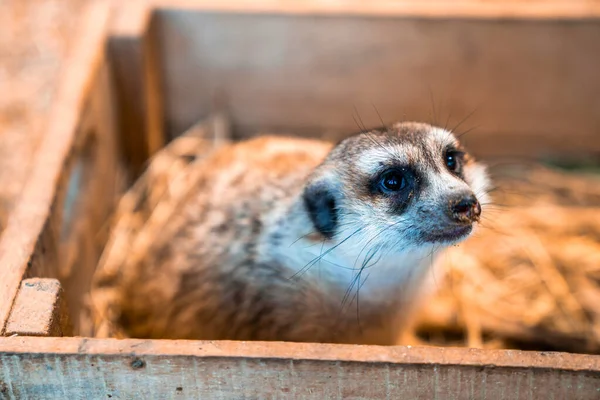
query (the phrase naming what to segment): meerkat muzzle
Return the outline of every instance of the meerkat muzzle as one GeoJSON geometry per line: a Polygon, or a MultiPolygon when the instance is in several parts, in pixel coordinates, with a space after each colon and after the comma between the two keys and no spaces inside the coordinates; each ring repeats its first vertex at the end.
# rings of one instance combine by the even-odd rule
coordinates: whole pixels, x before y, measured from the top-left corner
{"type": "Polygon", "coordinates": [[[458,223],[465,224],[476,222],[479,220],[481,213],[481,207],[479,202],[473,194],[468,194],[466,195],[461,195],[449,202],[449,215],[452,220],[458,223]]]}

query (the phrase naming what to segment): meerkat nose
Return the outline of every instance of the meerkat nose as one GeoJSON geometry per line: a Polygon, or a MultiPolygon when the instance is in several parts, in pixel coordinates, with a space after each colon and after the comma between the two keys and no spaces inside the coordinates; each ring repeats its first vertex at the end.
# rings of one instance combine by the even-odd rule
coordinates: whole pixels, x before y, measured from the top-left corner
{"type": "Polygon", "coordinates": [[[460,223],[470,223],[478,221],[481,214],[481,206],[477,199],[472,193],[458,195],[449,201],[448,214],[453,221],[460,223]]]}

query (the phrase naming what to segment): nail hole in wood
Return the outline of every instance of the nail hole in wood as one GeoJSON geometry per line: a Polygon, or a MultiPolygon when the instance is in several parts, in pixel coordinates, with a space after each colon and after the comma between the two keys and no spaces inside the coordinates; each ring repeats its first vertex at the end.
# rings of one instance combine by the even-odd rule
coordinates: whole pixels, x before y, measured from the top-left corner
{"type": "Polygon", "coordinates": [[[134,369],[141,369],[145,367],[145,362],[142,360],[138,358],[135,358],[131,363],[131,367],[134,369]]]}

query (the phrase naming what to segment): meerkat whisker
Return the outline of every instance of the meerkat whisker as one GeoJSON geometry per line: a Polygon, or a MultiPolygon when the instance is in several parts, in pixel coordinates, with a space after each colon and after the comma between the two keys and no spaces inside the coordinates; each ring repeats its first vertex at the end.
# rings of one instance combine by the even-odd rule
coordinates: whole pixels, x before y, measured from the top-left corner
{"type": "Polygon", "coordinates": [[[477,107],[474,109],[466,116],[461,120],[459,121],[457,125],[453,127],[450,131],[454,133],[461,125],[465,122],[477,111],[478,107],[477,107]]]}
{"type": "MultiPolygon", "coordinates": [[[[346,137],[338,143],[280,136],[263,136],[236,143],[227,143],[189,164],[192,185],[180,197],[157,209],[152,238],[144,227],[130,258],[109,252],[102,257],[120,272],[110,284],[114,286],[110,315],[125,337],[216,340],[266,340],[393,345],[429,292],[443,277],[443,270],[437,271],[440,257],[446,248],[461,243],[489,221],[489,214],[501,207],[488,197],[492,191],[486,167],[473,159],[451,131],[425,123],[405,122],[386,125],[376,107],[372,105],[384,127],[368,130],[356,108],[352,117],[361,132],[346,137]]],[[[99,273],[93,285],[106,287],[107,280],[99,273]]],[[[437,122],[437,109],[432,95],[433,115],[437,122]]],[[[475,110],[453,129],[457,129],[475,110]]]]}

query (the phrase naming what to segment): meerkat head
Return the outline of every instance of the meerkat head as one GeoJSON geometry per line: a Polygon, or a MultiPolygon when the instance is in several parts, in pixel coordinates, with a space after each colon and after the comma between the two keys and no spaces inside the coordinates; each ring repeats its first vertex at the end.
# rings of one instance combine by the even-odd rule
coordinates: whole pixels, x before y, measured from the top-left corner
{"type": "Polygon", "coordinates": [[[399,123],[385,130],[363,133],[347,138],[334,147],[326,159],[312,174],[303,192],[304,204],[315,229],[326,239],[339,242],[353,236],[372,248],[403,251],[431,245],[451,245],[461,241],[470,235],[488,201],[488,177],[485,167],[475,161],[460,144],[455,136],[446,130],[421,123],[399,123]]]}

